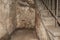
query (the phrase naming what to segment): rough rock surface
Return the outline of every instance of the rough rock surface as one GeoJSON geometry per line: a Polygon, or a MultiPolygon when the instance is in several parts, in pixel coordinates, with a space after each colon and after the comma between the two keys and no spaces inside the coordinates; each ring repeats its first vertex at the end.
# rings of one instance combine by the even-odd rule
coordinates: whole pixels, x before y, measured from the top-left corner
{"type": "Polygon", "coordinates": [[[17,23],[17,27],[23,28],[21,27],[29,28],[33,28],[35,24],[35,10],[32,8],[28,6],[30,6],[27,2],[27,1],[32,4],[34,4],[34,1],[33,0],[29,0],[23,1],[24,0],[20,1],[22,0],[17,0],[16,5],[16,11],[17,23]],[[23,3],[24,3],[24,4],[23,5],[23,3]],[[25,5],[27,6],[24,6],[25,5]]]}
{"type": "Polygon", "coordinates": [[[8,31],[7,30],[7,24],[6,23],[8,18],[9,10],[9,1],[7,0],[0,0],[0,38],[1,38],[6,35],[8,31]]]}
{"type": "Polygon", "coordinates": [[[14,29],[16,29],[16,28],[22,28],[25,27],[25,28],[33,28],[35,24],[35,10],[33,9],[34,7],[31,7],[31,5],[34,5],[34,1],[33,0],[26,0],[25,2],[24,0],[0,0],[0,38],[6,35],[5,34],[11,34],[11,32],[13,32],[14,29]],[[23,4],[22,5],[19,3],[20,1],[21,3],[23,2],[23,4]],[[32,4],[30,5],[30,4],[32,4]],[[23,5],[23,6],[22,6],[23,5]]]}

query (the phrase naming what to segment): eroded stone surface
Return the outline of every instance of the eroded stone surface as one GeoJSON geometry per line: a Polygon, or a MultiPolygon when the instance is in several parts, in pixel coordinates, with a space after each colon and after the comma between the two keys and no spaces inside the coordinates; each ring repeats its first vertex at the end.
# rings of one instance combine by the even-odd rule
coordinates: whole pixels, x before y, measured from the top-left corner
{"type": "MultiPolygon", "coordinates": [[[[16,11],[17,23],[17,27],[23,28],[21,27],[31,28],[32,27],[33,28],[34,27],[35,19],[35,10],[33,8],[26,6],[26,7],[22,6],[21,6],[21,3],[19,6],[18,2],[22,0],[18,0],[16,3],[16,11]]],[[[30,0],[32,1],[28,0],[26,0],[33,3],[35,1],[30,0]]],[[[29,3],[25,2],[22,2],[25,3],[27,3],[26,5],[29,3]]],[[[23,5],[25,4],[22,4],[23,5]]]]}
{"type": "Polygon", "coordinates": [[[6,21],[8,17],[9,11],[9,1],[7,0],[0,0],[0,38],[2,38],[6,33],[7,35],[7,26],[6,21]]]}
{"type": "Polygon", "coordinates": [[[6,33],[7,35],[7,31],[5,27],[3,26],[5,25],[0,22],[0,38],[4,36],[6,33]]]}
{"type": "Polygon", "coordinates": [[[38,40],[36,35],[35,31],[31,30],[20,30],[16,31],[11,37],[11,40],[38,40]]]}
{"type": "MultiPolygon", "coordinates": [[[[18,4],[18,1],[21,1],[21,0],[18,0],[16,1],[16,0],[0,0],[0,21],[1,23],[0,23],[0,27],[2,27],[0,28],[0,34],[1,35],[0,38],[3,36],[8,33],[8,34],[11,34],[11,32],[13,32],[14,29],[16,29],[16,28],[23,28],[23,27],[30,28],[32,27],[33,28],[35,24],[34,24],[35,23],[35,10],[31,7],[30,6],[26,6],[26,7],[25,6],[22,6],[18,4]],[[1,29],[2,28],[2,29],[1,29]]],[[[34,1],[33,0],[28,0],[28,2],[27,3],[25,2],[26,4],[30,5],[30,4],[34,4],[34,1]],[[29,4],[28,3],[29,3],[29,4]]],[[[26,0],[27,1],[27,0],[26,0]]]]}

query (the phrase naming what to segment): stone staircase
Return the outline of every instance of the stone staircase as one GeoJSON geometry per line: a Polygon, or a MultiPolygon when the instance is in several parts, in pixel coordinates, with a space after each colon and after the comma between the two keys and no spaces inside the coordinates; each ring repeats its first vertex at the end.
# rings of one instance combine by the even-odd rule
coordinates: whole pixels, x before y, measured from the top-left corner
{"type": "MultiPolygon", "coordinates": [[[[40,11],[41,17],[44,24],[45,28],[46,29],[49,36],[50,40],[60,40],[60,27],[58,26],[56,26],[55,21],[55,19],[51,16],[52,15],[48,13],[50,13],[46,8],[42,2],[38,0],[37,2],[38,6],[38,8],[40,11]]],[[[58,20],[60,20],[59,17],[58,20]]],[[[53,11],[53,13],[54,13],[54,12],[53,11]]]]}
{"type": "Polygon", "coordinates": [[[55,20],[51,17],[47,17],[49,18],[42,18],[43,21],[46,29],[50,38],[50,40],[60,40],[60,27],[55,27],[55,20]]]}

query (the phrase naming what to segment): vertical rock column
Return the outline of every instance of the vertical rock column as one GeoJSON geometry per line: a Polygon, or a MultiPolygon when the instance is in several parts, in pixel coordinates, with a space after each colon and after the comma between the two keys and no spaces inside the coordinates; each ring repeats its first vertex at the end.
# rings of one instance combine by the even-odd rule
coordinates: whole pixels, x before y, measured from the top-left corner
{"type": "Polygon", "coordinates": [[[15,28],[16,24],[16,20],[15,15],[16,17],[15,10],[15,0],[0,0],[0,38],[4,37],[12,32],[15,28]]]}
{"type": "Polygon", "coordinates": [[[9,0],[0,0],[0,38],[1,38],[7,34],[7,26],[6,22],[8,18],[9,12],[9,0]]]}
{"type": "Polygon", "coordinates": [[[9,12],[8,16],[9,14],[7,21],[7,29],[9,34],[11,34],[14,30],[16,26],[16,7],[15,6],[16,2],[17,1],[13,0],[8,1],[10,2],[9,7],[9,12]]]}

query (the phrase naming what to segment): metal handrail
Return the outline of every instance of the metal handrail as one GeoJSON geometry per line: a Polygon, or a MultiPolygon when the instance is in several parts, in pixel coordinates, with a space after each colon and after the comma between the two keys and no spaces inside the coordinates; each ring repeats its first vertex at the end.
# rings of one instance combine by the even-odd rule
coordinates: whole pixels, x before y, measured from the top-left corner
{"type": "Polygon", "coordinates": [[[44,6],[45,6],[52,16],[57,22],[60,27],[60,23],[56,16],[54,15],[44,2],[45,1],[41,0],[44,6]]]}

